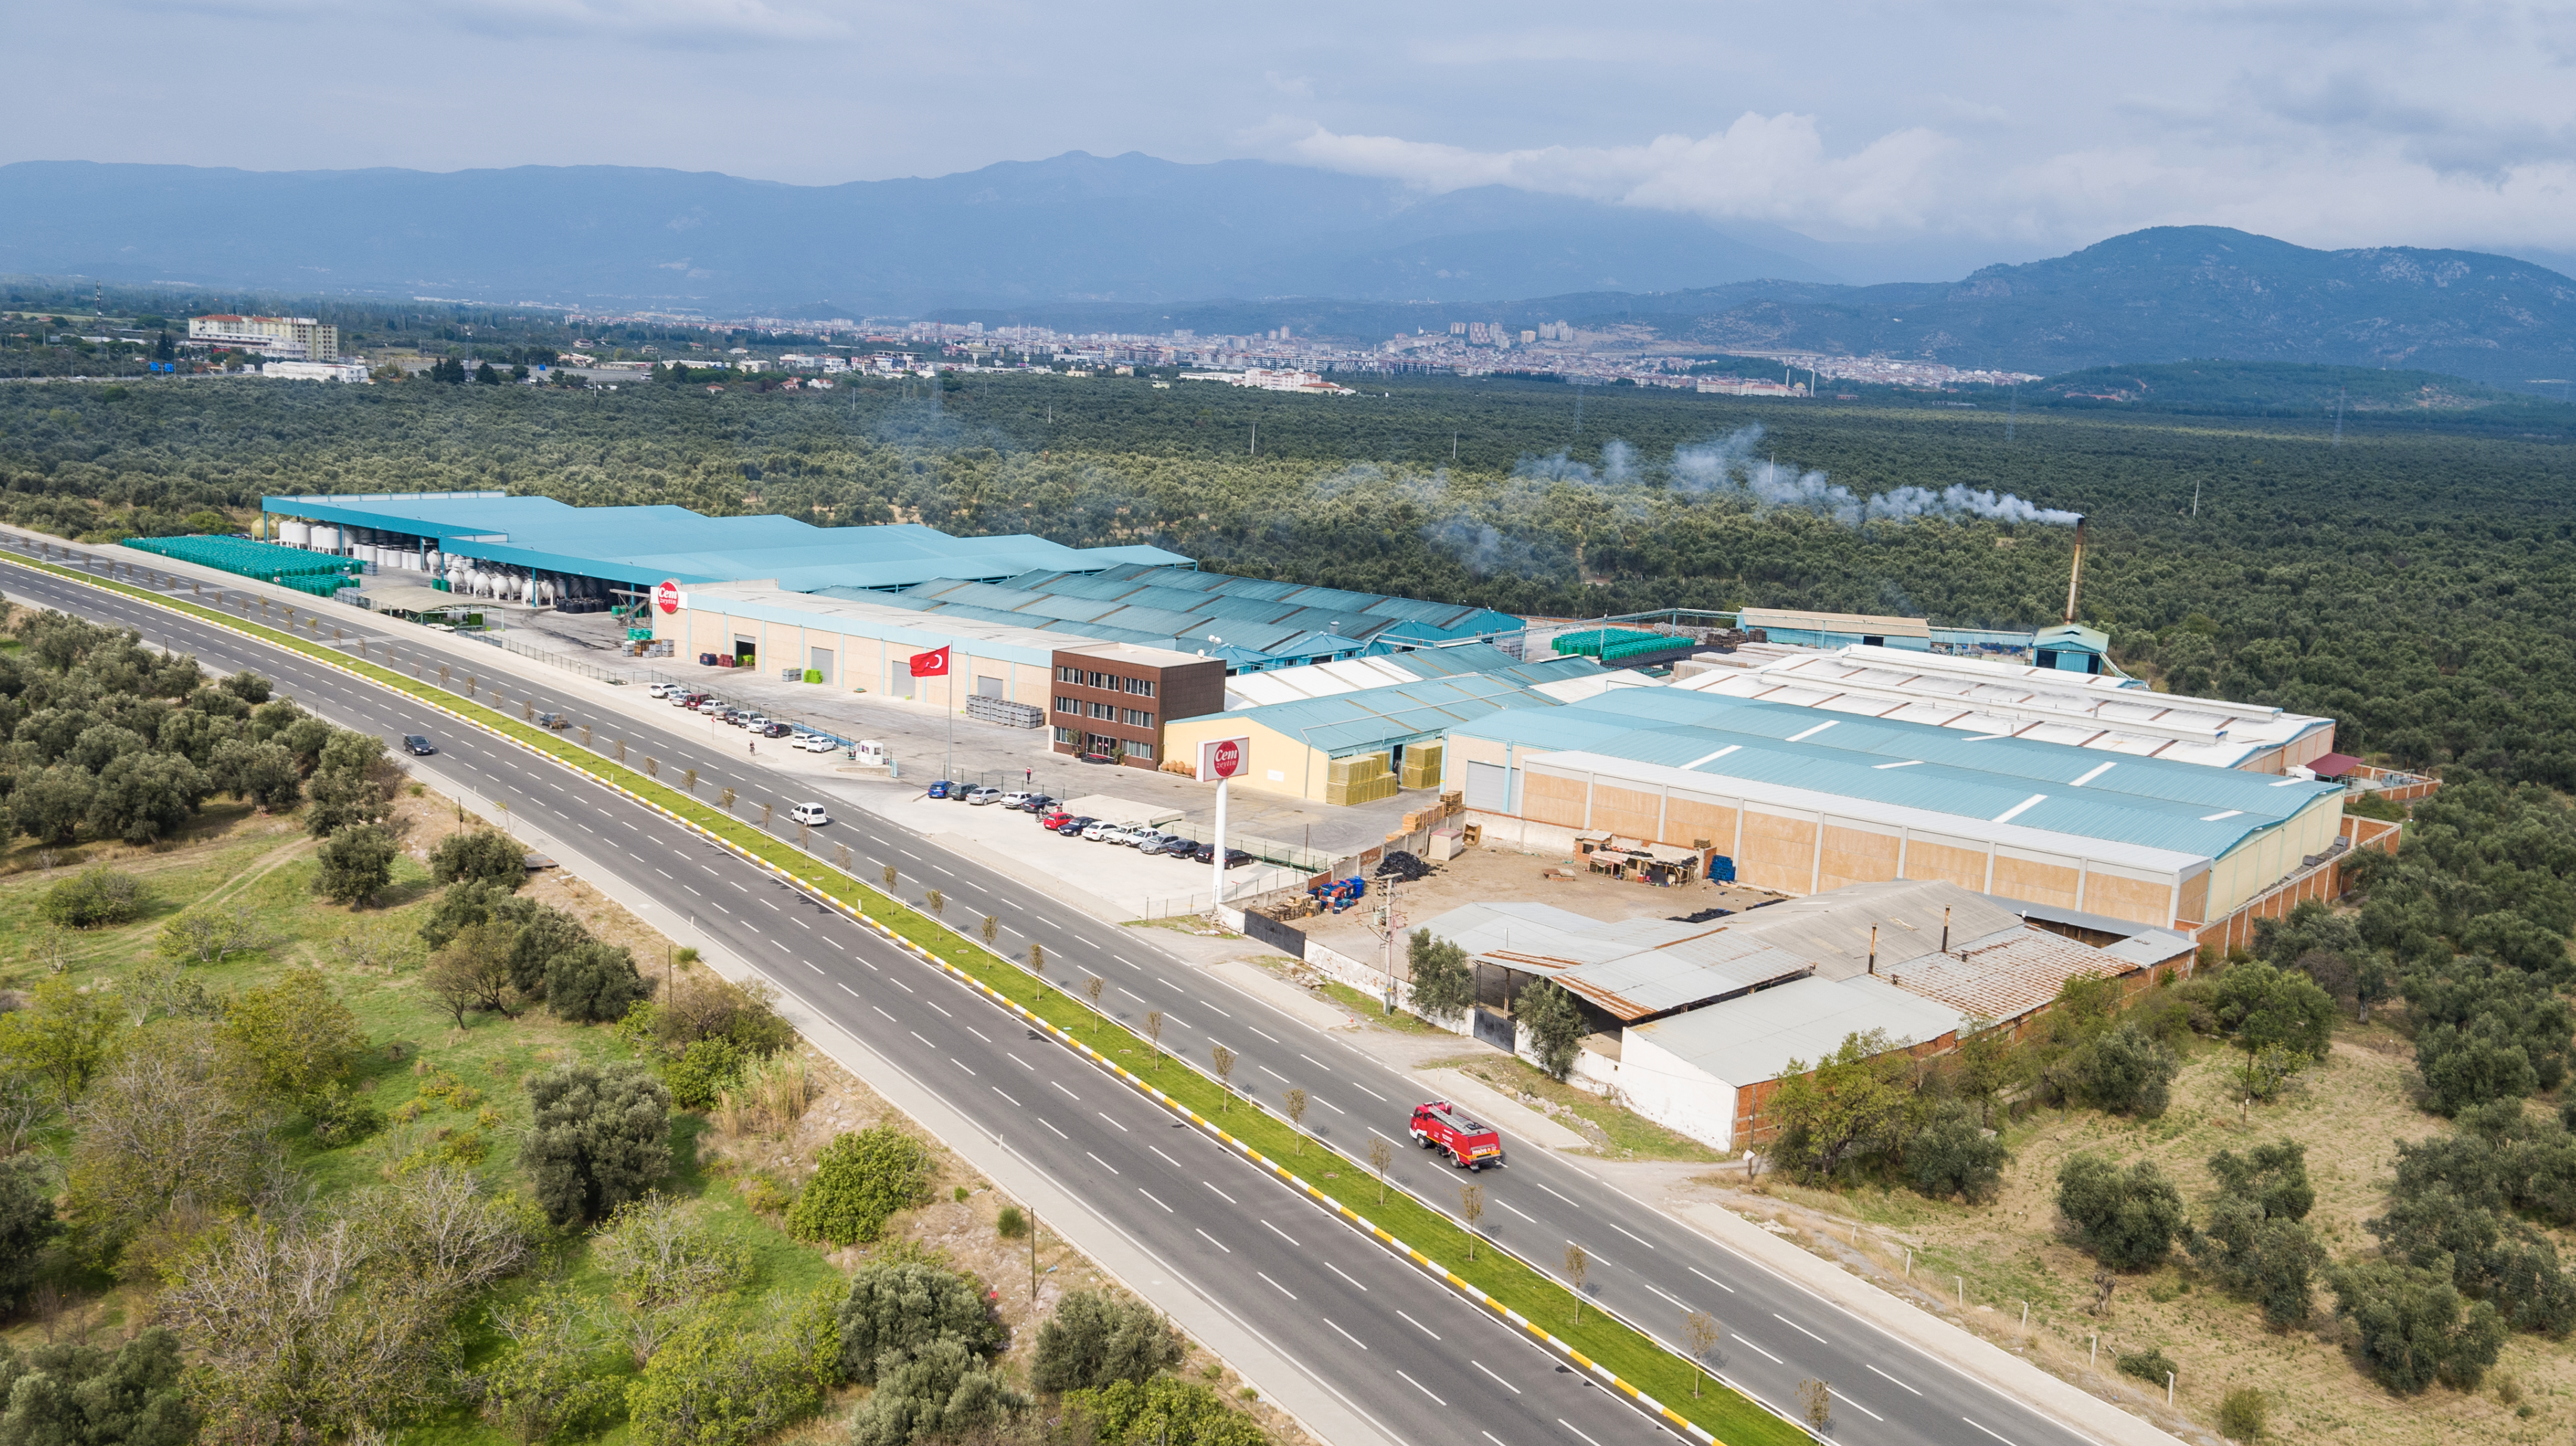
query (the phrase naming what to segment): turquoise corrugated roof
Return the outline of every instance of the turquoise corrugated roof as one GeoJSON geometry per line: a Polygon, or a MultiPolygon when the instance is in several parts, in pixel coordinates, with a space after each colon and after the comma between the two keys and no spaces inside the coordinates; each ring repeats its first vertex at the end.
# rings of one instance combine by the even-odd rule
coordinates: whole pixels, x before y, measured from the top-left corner
{"type": "Polygon", "coordinates": [[[674,576],[687,584],[770,577],[793,591],[825,587],[896,588],[939,578],[1012,576],[1042,569],[1064,571],[1147,565],[1185,573],[1190,560],[1157,548],[1078,549],[1030,535],[959,538],[916,524],[819,528],[795,518],[765,514],[710,518],[676,506],[574,507],[551,498],[431,494],[396,497],[339,496],[266,498],[262,507],[269,513],[438,538],[449,552],[508,564],[643,583],[674,576]]]}
{"type": "Polygon", "coordinates": [[[2281,822],[2339,786],[2145,758],[2104,758],[2100,752],[2017,739],[1981,739],[1933,726],[1851,717],[1820,717],[1813,709],[1649,688],[1617,690],[1559,709],[1484,717],[1457,730],[1463,735],[1509,742],[1528,750],[1581,752],[1902,807],[2212,857],[2281,822]]]}
{"type": "Polygon", "coordinates": [[[1559,707],[1557,700],[1533,691],[1535,685],[1599,672],[1588,659],[1568,659],[1428,678],[1416,682],[1236,710],[1221,716],[1256,723],[1328,753],[1368,751],[1431,734],[1447,733],[1462,724],[1507,709],[1559,707]]]}

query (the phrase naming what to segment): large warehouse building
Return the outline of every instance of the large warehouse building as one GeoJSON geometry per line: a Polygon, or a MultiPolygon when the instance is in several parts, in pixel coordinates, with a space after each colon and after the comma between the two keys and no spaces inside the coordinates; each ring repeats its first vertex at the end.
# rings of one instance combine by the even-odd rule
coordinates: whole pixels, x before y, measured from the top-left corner
{"type": "Polygon", "coordinates": [[[2322,896],[2344,839],[2340,785],[2146,757],[2116,755],[1998,732],[1968,733],[1926,722],[1826,713],[1797,705],[1669,688],[1638,688],[1557,707],[1506,710],[1461,723],[1450,732],[1443,771],[1488,840],[1570,854],[1611,839],[1695,851],[1711,874],[1797,895],[1892,879],[1940,879],[1971,890],[2189,932],[2222,946],[2242,941],[2253,917],[2286,909],[2285,897],[2322,896]]]}
{"type": "Polygon", "coordinates": [[[1154,768],[1173,754],[1163,732],[1171,721],[1224,708],[1223,676],[1301,667],[1519,631],[1521,619],[1487,609],[1201,572],[1187,557],[1147,545],[1079,549],[1028,535],[962,538],[917,525],[821,528],[781,515],[708,517],[674,506],[578,508],[544,497],[475,492],[265,498],[266,530],[283,544],[366,561],[379,575],[368,591],[438,593],[495,607],[584,609],[654,600],[652,632],[682,662],[704,657],[795,673],[813,683],[951,710],[985,708],[996,720],[1048,727],[1058,750],[1154,768]],[[949,648],[947,674],[915,680],[912,658],[949,648]],[[662,582],[677,584],[668,606],[655,595],[662,582]],[[1119,697],[1092,685],[1116,674],[1119,697]]]}

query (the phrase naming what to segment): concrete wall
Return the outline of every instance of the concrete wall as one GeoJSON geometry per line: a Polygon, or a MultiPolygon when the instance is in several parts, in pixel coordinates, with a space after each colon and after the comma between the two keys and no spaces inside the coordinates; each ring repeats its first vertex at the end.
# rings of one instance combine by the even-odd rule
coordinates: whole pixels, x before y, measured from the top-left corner
{"type": "Polygon", "coordinates": [[[1616,1073],[1616,1086],[1627,1107],[1639,1115],[1722,1151],[1734,1149],[1738,1089],[1644,1039],[1637,1031],[1627,1031],[1622,1044],[1622,1057],[1616,1073]]]}
{"type": "Polygon", "coordinates": [[[914,653],[936,651],[936,645],[887,640],[856,623],[845,629],[826,617],[797,623],[728,614],[717,608],[693,607],[656,620],[656,636],[674,641],[675,664],[693,664],[700,653],[734,654],[738,640],[749,639],[757,652],[758,666],[773,680],[786,666],[811,667],[815,648],[830,650],[834,666],[826,684],[839,692],[864,692],[877,699],[910,700],[931,708],[962,708],[984,677],[999,681],[1002,698],[1045,710],[1050,705],[1052,673],[1050,665],[978,654],[974,643],[960,638],[952,643],[950,676],[912,680],[908,664],[914,653]]]}

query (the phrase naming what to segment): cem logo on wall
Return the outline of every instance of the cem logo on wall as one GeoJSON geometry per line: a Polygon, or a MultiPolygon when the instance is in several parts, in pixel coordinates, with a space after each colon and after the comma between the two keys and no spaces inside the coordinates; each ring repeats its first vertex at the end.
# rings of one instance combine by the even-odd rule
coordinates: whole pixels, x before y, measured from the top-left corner
{"type": "Polygon", "coordinates": [[[682,605],[682,597],[677,580],[663,580],[655,589],[655,603],[661,612],[667,615],[676,613],[682,605]]]}
{"type": "Polygon", "coordinates": [[[1243,774],[1248,766],[1248,736],[1204,741],[1201,746],[1200,775],[1202,781],[1224,781],[1243,774]]]}

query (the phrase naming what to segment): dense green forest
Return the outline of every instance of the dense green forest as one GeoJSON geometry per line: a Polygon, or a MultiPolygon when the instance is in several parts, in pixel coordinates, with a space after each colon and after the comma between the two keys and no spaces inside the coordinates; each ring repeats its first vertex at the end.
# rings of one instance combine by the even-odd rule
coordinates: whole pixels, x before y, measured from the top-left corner
{"type": "Polygon", "coordinates": [[[2558,786],[2576,785],[2576,756],[2561,722],[2576,691],[2569,617],[2576,586],[2576,452],[2556,440],[2448,435],[2348,419],[2339,443],[2328,423],[2020,413],[1928,406],[1803,406],[1627,388],[1443,379],[1334,399],[1269,395],[1208,384],[974,376],[796,392],[649,385],[608,392],[414,382],[353,389],[226,380],[0,387],[0,504],[12,520],[69,535],[186,531],[200,508],[253,508],[263,493],[505,487],[587,504],[675,502],[713,513],[777,512],[829,525],[912,519],[963,533],[1033,532],[1076,545],[1149,540],[1237,572],[1581,617],[1661,607],[1790,604],[1927,615],[1943,623],[2032,626],[2057,618],[2069,559],[2069,529],[1978,516],[1979,493],[1992,491],[2093,518],[2083,609],[2133,665],[2162,670],[2173,684],[2338,716],[2344,744],[2415,765],[2456,760],[2558,786]]]}

